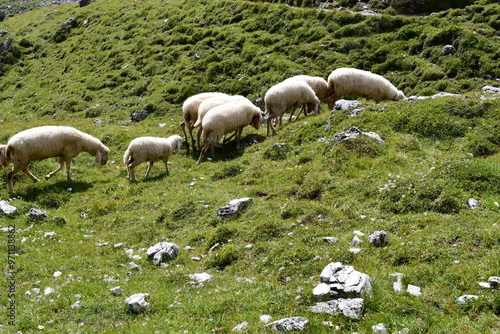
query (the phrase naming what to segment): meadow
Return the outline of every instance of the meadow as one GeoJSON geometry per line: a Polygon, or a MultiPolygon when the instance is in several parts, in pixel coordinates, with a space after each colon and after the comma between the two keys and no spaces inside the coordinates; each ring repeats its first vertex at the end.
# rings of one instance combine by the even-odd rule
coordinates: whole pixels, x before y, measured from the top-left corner
{"type": "MultiPolygon", "coordinates": [[[[8,51],[0,54],[0,144],[20,130],[46,124],[73,126],[98,138],[112,150],[107,166],[96,166],[93,156],[83,153],[73,161],[71,182],[62,174],[35,184],[21,172],[14,179],[14,195],[7,194],[7,168],[0,169],[0,198],[19,210],[15,215],[0,214],[0,228],[15,226],[15,325],[9,325],[7,293],[1,296],[0,332],[47,333],[225,333],[246,320],[249,324],[246,333],[272,333],[258,318],[265,313],[277,319],[304,315],[309,321],[304,333],[372,333],[372,326],[383,322],[391,334],[408,328],[409,333],[499,333],[500,304],[498,289],[486,289],[477,284],[500,274],[500,123],[498,94],[480,91],[486,85],[499,87],[500,5],[486,1],[425,16],[412,17],[395,14],[389,7],[381,16],[365,16],[355,12],[291,7],[283,4],[242,1],[97,1],[81,8],[74,4],[35,9],[0,22],[0,45],[8,38],[13,39],[8,51]],[[267,137],[264,129],[244,128],[241,152],[231,142],[215,149],[219,157],[196,165],[199,152],[183,150],[171,157],[168,176],[160,162],[154,165],[149,179],[143,179],[146,163],[135,169],[139,182],[128,182],[122,156],[130,141],[135,137],[181,135],[182,102],[191,95],[209,90],[244,95],[255,102],[274,84],[297,73],[327,77],[332,70],[345,65],[381,73],[409,96],[428,96],[444,91],[457,96],[379,103],[361,100],[364,109],[351,118],[348,111],[330,111],[323,103],[321,113],[282,125],[275,136],[267,137]],[[366,300],[360,320],[307,311],[316,301],[312,294],[322,269],[330,262],[341,262],[371,276],[374,296],[366,300]],[[166,266],[156,266],[146,258],[146,249],[162,240],[180,245],[181,253],[166,266]],[[353,126],[381,135],[384,146],[366,138],[335,144],[334,135],[353,126]],[[232,199],[252,197],[252,204],[233,219],[217,219],[214,212],[232,199]],[[140,315],[129,312],[124,298],[139,292],[150,293],[151,308],[140,315]],[[403,273],[403,285],[420,286],[421,296],[394,292],[392,273],[403,273]],[[387,247],[377,248],[367,242],[369,232],[385,230],[391,239],[387,247]],[[359,254],[348,251],[355,230],[365,233],[359,254]],[[189,275],[205,271],[214,277],[203,285],[193,284],[189,275]],[[32,207],[48,212],[48,219],[33,221],[26,215],[32,207]],[[130,112],[148,110],[148,117],[139,123],[130,122],[130,112]],[[480,297],[466,304],[456,304],[456,298],[469,293],[480,297]],[[455,47],[451,56],[441,55],[444,44],[455,47]],[[118,285],[124,294],[116,298],[108,290],[118,285]],[[468,199],[477,198],[480,207],[471,210],[468,199]],[[325,242],[323,237],[338,237],[336,245],[325,242]],[[281,151],[271,148],[278,143],[288,143],[281,151]],[[131,261],[142,267],[137,271],[128,268],[131,261]]],[[[8,238],[5,232],[2,243],[2,288],[9,290],[8,238]]],[[[56,168],[57,163],[51,159],[31,164],[30,170],[39,177],[56,168]]]]}

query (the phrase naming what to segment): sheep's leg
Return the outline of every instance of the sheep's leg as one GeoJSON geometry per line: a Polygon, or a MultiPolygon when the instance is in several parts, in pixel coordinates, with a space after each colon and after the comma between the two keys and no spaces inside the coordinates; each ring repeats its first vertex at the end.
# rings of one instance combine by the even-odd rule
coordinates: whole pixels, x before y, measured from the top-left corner
{"type": "Polygon", "coordinates": [[[236,131],[232,133],[230,137],[226,138],[223,139],[223,143],[225,144],[226,143],[235,137],[235,136],[237,132],[238,131],[236,131]]]}
{"type": "Polygon", "coordinates": [[[168,157],[161,160],[164,162],[166,171],[167,173],[167,175],[169,175],[168,162],[168,157]]]}
{"type": "MultiPolygon", "coordinates": [[[[29,171],[28,166],[28,165],[25,166],[20,169],[33,180],[34,183],[39,182],[39,179],[36,177],[29,171]]],[[[14,174],[18,172],[16,170],[16,172],[14,174]]]]}
{"type": "Polygon", "coordinates": [[[240,140],[242,132],[244,127],[240,127],[240,128],[236,130],[235,135],[236,149],[239,150],[241,149],[240,144],[240,140]]]}
{"type": "MultiPolygon", "coordinates": [[[[64,161],[62,157],[59,157],[59,167],[55,170],[52,172],[46,175],[45,174],[45,179],[48,180],[53,176],[60,170],[64,167],[64,161]]],[[[69,178],[68,179],[69,181],[69,178]]]]}
{"type": "Polygon", "coordinates": [[[130,163],[127,167],[128,171],[128,176],[129,180],[134,181],[136,181],[135,175],[134,166],[133,167],[130,163]]]}
{"type": "Polygon", "coordinates": [[[269,119],[268,117],[267,122],[267,136],[271,136],[270,135],[271,130],[273,134],[275,134],[275,130],[272,124],[272,119],[269,119]]]}
{"type": "Polygon", "coordinates": [[[199,160],[198,158],[197,164],[200,164],[202,162],[204,155],[208,148],[208,143],[205,143],[205,144],[200,153],[199,160]]]}
{"type": "Polygon", "coordinates": [[[154,163],[154,161],[150,161],[148,165],[147,172],[146,170],[145,178],[148,178],[150,171],[154,163]]]}
{"type": "MultiPolygon", "coordinates": [[[[14,175],[18,173],[20,169],[14,165],[14,166],[12,169],[8,174],[7,179],[8,187],[8,191],[11,195],[13,192],[13,179],[14,175]]],[[[32,174],[30,177],[32,176],[35,177],[32,174]]],[[[26,165],[26,169],[27,171],[27,167],[26,165]]],[[[35,180],[34,182],[36,182],[35,180]]],[[[29,171],[28,172],[29,174],[29,171]]]]}
{"type": "Polygon", "coordinates": [[[201,150],[201,146],[200,142],[201,142],[200,140],[203,128],[202,127],[201,125],[197,133],[197,149],[200,150],[201,150]]]}
{"type": "Polygon", "coordinates": [[[296,108],[293,108],[291,112],[290,116],[288,120],[288,123],[290,123],[293,117],[294,111],[295,113],[296,108]]]}

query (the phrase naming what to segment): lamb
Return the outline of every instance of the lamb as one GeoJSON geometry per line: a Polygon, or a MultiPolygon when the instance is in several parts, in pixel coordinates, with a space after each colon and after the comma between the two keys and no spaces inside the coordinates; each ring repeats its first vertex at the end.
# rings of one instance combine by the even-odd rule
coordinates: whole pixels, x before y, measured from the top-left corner
{"type": "Polygon", "coordinates": [[[67,175],[67,180],[73,180],[70,174],[70,167],[72,159],[82,152],[86,152],[96,157],[96,162],[101,165],[106,165],[110,150],[98,139],[88,134],[68,126],[41,126],[22,131],[11,137],[7,144],[7,147],[2,150],[6,154],[2,154],[2,163],[5,167],[11,160],[13,163],[13,168],[8,174],[8,189],[9,193],[13,193],[13,176],[21,170],[35,182],[40,181],[28,169],[30,162],[43,160],[48,158],[55,157],[59,158],[59,167],[44,177],[48,180],[66,165],[67,175]]]}
{"type": "Polygon", "coordinates": [[[198,118],[193,127],[200,127],[197,134],[197,146],[199,151],[201,148],[200,143],[200,139],[203,128],[202,123],[203,118],[207,112],[211,109],[215,107],[223,104],[229,102],[241,100],[245,100],[251,103],[248,99],[243,96],[239,95],[226,95],[224,96],[219,96],[213,97],[206,99],[199,105],[198,112],[198,118]]]}
{"type": "Polygon", "coordinates": [[[351,68],[339,68],[330,73],[328,80],[328,84],[329,90],[335,95],[327,100],[330,109],[333,109],[337,100],[344,96],[353,96],[360,97],[375,101],[377,103],[386,100],[393,100],[398,101],[406,98],[403,92],[399,90],[386,79],[381,76],[368,71],[351,68]]]}
{"type": "Polygon", "coordinates": [[[274,134],[275,132],[272,122],[273,118],[281,118],[282,115],[289,110],[292,109],[292,115],[295,108],[305,105],[313,105],[315,110],[319,110],[320,101],[316,96],[313,90],[306,82],[299,80],[286,80],[273,86],[266,92],[265,99],[265,113],[267,117],[267,135],[270,136],[270,129],[274,134]]]}
{"type": "MultiPolygon", "coordinates": [[[[334,92],[329,89],[327,81],[321,77],[305,75],[296,75],[285,80],[301,80],[307,83],[313,90],[320,101],[326,100],[332,96],[334,92]]],[[[298,114],[297,113],[296,120],[302,111],[306,114],[305,108],[301,107],[298,114]]]]}
{"type": "Polygon", "coordinates": [[[132,140],[123,156],[124,163],[127,167],[127,178],[132,181],[136,181],[134,167],[144,162],[150,162],[145,176],[146,179],[149,175],[150,171],[155,161],[161,160],[164,162],[167,174],[169,173],[168,166],[168,160],[171,154],[182,147],[182,137],[178,135],[173,135],[167,138],[155,137],[139,137],[132,140]]]}
{"type": "Polygon", "coordinates": [[[188,138],[185,129],[187,126],[194,148],[195,140],[192,133],[193,129],[193,124],[197,121],[198,115],[198,110],[199,106],[205,99],[217,96],[224,96],[228,94],[216,92],[207,92],[194,95],[185,100],[182,107],[183,115],[183,121],[179,124],[184,134],[186,146],[189,150],[188,142],[188,138]]]}
{"type": "Polygon", "coordinates": [[[261,110],[248,100],[238,100],[238,101],[228,102],[209,110],[204,117],[202,123],[203,130],[202,133],[204,146],[201,151],[197,164],[201,163],[206,152],[210,147],[213,157],[215,157],[214,146],[225,134],[236,131],[235,139],[237,149],[240,149],[239,142],[244,127],[250,125],[258,130],[262,122],[262,117],[261,110]]]}

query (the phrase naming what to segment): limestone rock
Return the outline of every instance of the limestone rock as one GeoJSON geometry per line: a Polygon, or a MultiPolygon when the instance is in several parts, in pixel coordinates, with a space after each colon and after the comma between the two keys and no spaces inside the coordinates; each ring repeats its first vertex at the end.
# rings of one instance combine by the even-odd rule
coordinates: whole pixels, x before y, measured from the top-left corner
{"type": "Polygon", "coordinates": [[[30,219],[31,220],[43,220],[43,219],[48,217],[48,215],[45,211],[33,208],[31,208],[28,213],[27,215],[30,219]]]}
{"type": "Polygon", "coordinates": [[[287,318],[276,321],[268,324],[267,326],[273,328],[274,330],[281,331],[299,331],[304,330],[306,325],[308,322],[307,318],[303,317],[290,317],[292,318],[287,318]]]}
{"type": "Polygon", "coordinates": [[[13,206],[12,206],[6,201],[2,200],[1,202],[0,200],[0,209],[4,214],[8,215],[17,213],[17,208],[13,206]]]}
{"type": "Polygon", "coordinates": [[[147,249],[147,254],[148,258],[152,259],[154,264],[159,264],[169,259],[172,259],[176,257],[180,251],[180,247],[175,244],[167,242],[161,242],[147,249]]]}
{"type": "Polygon", "coordinates": [[[382,230],[383,231],[377,231],[371,232],[368,238],[369,243],[377,247],[383,247],[387,246],[389,242],[389,238],[386,232],[382,230]]]}
{"type": "Polygon", "coordinates": [[[135,313],[141,313],[147,310],[150,306],[150,304],[145,300],[150,297],[148,293],[138,293],[130,296],[131,297],[126,298],[126,303],[127,303],[130,310],[135,313]]]}
{"type": "Polygon", "coordinates": [[[308,310],[315,313],[340,314],[353,319],[358,319],[361,314],[364,301],[362,298],[356,298],[350,299],[338,298],[340,299],[335,299],[325,302],[320,302],[315,305],[308,308],[308,310]]]}
{"type": "Polygon", "coordinates": [[[481,89],[483,92],[496,93],[500,93],[500,89],[499,87],[489,86],[485,86],[481,89]]]}
{"type": "Polygon", "coordinates": [[[220,208],[216,210],[216,217],[219,218],[224,218],[228,217],[233,216],[245,209],[252,202],[252,198],[243,198],[239,199],[231,200],[227,206],[220,208]]]}
{"type": "Polygon", "coordinates": [[[500,277],[498,276],[493,276],[488,279],[488,282],[492,288],[498,288],[500,285],[500,277]]]}
{"type": "Polygon", "coordinates": [[[330,285],[331,295],[339,295],[339,297],[352,297],[350,296],[358,297],[362,295],[366,296],[370,296],[372,292],[371,280],[368,275],[355,270],[352,266],[345,266],[338,262],[328,264],[320,275],[320,282],[330,285]]]}
{"type": "Polygon", "coordinates": [[[479,298],[477,295],[463,295],[459,297],[456,302],[459,304],[466,304],[470,301],[479,298]]]}

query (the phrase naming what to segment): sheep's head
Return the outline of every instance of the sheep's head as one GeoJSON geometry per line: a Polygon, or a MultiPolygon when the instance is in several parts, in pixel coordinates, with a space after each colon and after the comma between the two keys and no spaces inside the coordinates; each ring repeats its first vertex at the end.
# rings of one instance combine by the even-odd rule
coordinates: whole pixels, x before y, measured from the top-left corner
{"type": "Polygon", "coordinates": [[[260,127],[262,123],[263,118],[260,112],[258,112],[258,114],[253,117],[250,124],[252,127],[258,130],[260,127]]]}
{"type": "Polygon", "coordinates": [[[405,99],[406,99],[406,97],[404,93],[400,90],[398,90],[396,94],[393,99],[393,100],[398,101],[405,99]]]}
{"type": "Polygon", "coordinates": [[[181,137],[179,135],[175,135],[173,149],[174,152],[181,149],[183,145],[183,141],[181,137]]]}
{"type": "Polygon", "coordinates": [[[1,165],[5,167],[8,165],[9,161],[8,157],[7,156],[7,145],[0,145],[0,161],[1,165]]]}
{"type": "Polygon", "coordinates": [[[109,155],[110,149],[105,146],[103,146],[103,148],[97,150],[96,155],[96,160],[97,164],[104,165],[107,163],[109,155]]]}

